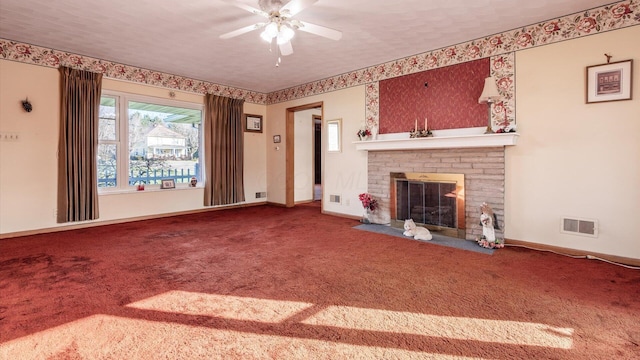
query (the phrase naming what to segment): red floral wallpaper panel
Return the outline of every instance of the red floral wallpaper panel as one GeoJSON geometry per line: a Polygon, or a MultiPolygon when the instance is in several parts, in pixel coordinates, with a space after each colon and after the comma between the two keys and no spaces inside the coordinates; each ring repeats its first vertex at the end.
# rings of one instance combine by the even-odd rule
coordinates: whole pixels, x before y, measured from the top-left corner
{"type": "Polygon", "coordinates": [[[379,126],[379,133],[389,133],[406,132],[413,129],[417,120],[419,129],[423,129],[425,117],[428,118],[428,127],[433,130],[487,126],[488,119],[488,110],[486,104],[478,104],[478,99],[482,91],[485,79],[490,73],[490,61],[488,57],[482,59],[380,81],[379,86],[380,111],[379,126]]]}

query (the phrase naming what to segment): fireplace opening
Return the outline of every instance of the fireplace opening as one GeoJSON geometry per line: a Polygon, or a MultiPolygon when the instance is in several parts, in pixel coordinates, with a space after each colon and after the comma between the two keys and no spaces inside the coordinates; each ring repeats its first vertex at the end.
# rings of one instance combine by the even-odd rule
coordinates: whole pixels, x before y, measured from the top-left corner
{"type": "Polygon", "coordinates": [[[402,227],[406,219],[413,219],[415,223],[448,236],[465,238],[464,174],[396,173],[391,173],[391,226],[402,227]]]}

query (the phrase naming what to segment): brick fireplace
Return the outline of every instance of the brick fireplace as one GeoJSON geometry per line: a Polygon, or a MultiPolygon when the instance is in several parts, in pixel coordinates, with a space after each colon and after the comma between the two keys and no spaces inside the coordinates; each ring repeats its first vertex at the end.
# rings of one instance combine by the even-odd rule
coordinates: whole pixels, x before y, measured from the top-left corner
{"type": "MultiPolygon", "coordinates": [[[[381,207],[376,213],[373,220],[378,223],[389,224],[391,220],[390,212],[392,195],[391,190],[391,173],[442,173],[463,174],[465,186],[465,200],[464,204],[465,224],[464,234],[460,237],[470,240],[474,240],[476,236],[482,235],[482,229],[479,223],[480,207],[483,202],[487,202],[493,209],[497,216],[499,228],[503,230],[504,218],[505,154],[505,146],[492,146],[490,147],[455,148],[413,149],[389,150],[368,149],[368,191],[379,200],[381,207]]],[[[502,231],[497,231],[497,237],[503,237],[502,231]]]]}
{"type": "Polygon", "coordinates": [[[458,173],[454,174],[444,173],[410,173],[406,172],[398,173],[392,172],[390,176],[390,203],[389,213],[392,227],[402,228],[406,219],[413,219],[415,223],[446,236],[465,238],[466,221],[465,204],[464,174],[458,173]]]}

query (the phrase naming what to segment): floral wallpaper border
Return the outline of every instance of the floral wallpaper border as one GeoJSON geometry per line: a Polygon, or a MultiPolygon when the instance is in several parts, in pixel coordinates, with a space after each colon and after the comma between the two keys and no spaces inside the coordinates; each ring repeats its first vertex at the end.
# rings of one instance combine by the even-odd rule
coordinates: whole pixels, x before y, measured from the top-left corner
{"type": "Polygon", "coordinates": [[[106,77],[183,91],[204,94],[209,93],[234,98],[243,99],[248,102],[259,104],[266,104],[267,94],[256,92],[189,78],[127,65],[75,54],[8,40],[0,39],[0,58],[31,64],[56,68],[60,66],[64,66],[101,73],[106,77]]]}
{"type": "Polygon", "coordinates": [[[256,92],[131,66],[17,42],[0,38],[0,58],[32,64],[51,67],[66,66],[99,72],[110,78],[130,81],[184,91],[199,93],[207,93],[243,99],[248,102],[259,104],[272,104],[366,84],[366,121],[368,127],[377,126],[378,116],[378,81],[389,78],[456,64],[484,57],[491,57],[491,73],[498,78],[498,86],[505,100],[492,107],[492,121],[496,124],[507,121],[513,121],[514,112],[513,93],[514,87],[514,52],[521,50],[636,25],[640,25],[640,0],[626,0],[521,28],[396,60],[267,94],[256,92]]]}
{"type": "Polygon", "coordinates": [[[499,129],[504,129],[508,127],[515,128],[515,51],[509,53],[492,57],[490,61],[490,73],[496,80],[497,87],[502,99],[501,101],[491,104],[491,125],[494,130],[499,129]]]}

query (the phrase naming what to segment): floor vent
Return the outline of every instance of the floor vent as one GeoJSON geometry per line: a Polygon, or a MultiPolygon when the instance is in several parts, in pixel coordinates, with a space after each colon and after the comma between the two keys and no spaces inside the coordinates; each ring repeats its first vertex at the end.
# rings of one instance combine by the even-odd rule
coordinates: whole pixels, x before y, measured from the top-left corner
{"type": "Polygon", "coordinates": [[[265,198],[267,197],[267,193],[265,192],[256,192],[255,194],[255,198],[257,199],[261,198],[265,198]]]}
{"type": "Polygon", "coordinates": [[[330,195],[330,202],[335,203],[340,203],[341,201],[341,196],[339,195],[330,195]]]}
{"type": "Polygon", "coordinates": [[[573,218],[563,217],[561,220],[561,232],[563,233],[575,235],[581,235],[593,237],[598,237],[598,224],[596,220],[580,218],[573,218]]]}

